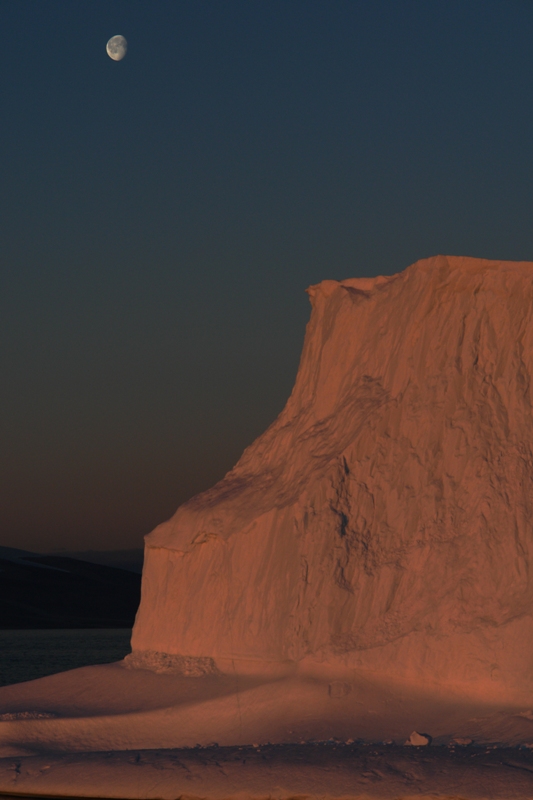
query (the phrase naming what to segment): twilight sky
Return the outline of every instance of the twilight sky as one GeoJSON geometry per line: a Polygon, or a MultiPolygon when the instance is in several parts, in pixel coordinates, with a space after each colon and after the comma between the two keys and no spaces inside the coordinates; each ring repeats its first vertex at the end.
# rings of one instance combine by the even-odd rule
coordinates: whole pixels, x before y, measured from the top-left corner
{"type": "Polygon", "coordinates": [[[150,0],[0,0],[0,545],[42,550],[134,547],[184,500],[218,480],[281,410],[293,384],[309,310],[304,288],[323,279],[394,273],[420,258],[440,253],[533,261],[533,2],[526,0],[150,0]],[[130,46],[125,60],[113,63],[104,48],[113,34],[124,34],[130,46]]]}

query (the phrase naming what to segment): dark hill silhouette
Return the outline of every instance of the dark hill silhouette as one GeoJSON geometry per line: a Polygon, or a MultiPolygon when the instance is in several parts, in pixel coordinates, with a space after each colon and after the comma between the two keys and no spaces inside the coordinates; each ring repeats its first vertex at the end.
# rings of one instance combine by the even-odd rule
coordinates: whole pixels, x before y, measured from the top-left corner
{"type": "Polygon", "coordinates": [[[140,598],[140,575],[128,570],[86,562],[71,557],[42,555],[0,547],[0,629],[91,628],[117,628],[132,627],[140,598]]]}
{"type": "Polygon", "coordinates": [[[143,548],[135,548],[131,549],[109,550],[60,551],[48,554],[53,556],[69,557],[91,563],[100,564],[139,573],[139,575],[142,571],[144,554],[143,548]]]}

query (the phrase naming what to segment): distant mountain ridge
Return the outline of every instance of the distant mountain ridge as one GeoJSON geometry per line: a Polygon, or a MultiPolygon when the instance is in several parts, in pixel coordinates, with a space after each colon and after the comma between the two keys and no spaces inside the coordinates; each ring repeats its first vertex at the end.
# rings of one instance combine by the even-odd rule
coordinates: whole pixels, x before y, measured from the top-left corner
{"type": "Polygon", "coordinates": [[[134,548],[130,549],[110,550],[61,551],[46,553],[49,555],[72,558],[88,562],[127,570],[138,573],[142,572],[144,553],[144,548],[134,548]]]}
{"type": "Polygon", "coordinates": [[[0,546],[0,629],[109,628],[127,628],[133,625],[140,597],[140,574],[130,570],[82,560],[64,555],[46,555],[0,546]]]}

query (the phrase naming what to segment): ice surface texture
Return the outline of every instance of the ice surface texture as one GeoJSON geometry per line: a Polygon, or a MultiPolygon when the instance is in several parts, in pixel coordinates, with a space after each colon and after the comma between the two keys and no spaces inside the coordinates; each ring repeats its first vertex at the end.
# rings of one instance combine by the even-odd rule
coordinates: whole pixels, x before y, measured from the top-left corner
{"type": "Polygon", "coordinates": [[[141,603],[132,637],[133,654],[149,651],[187,658],[271,662],[312,660],[421,682],[463,685],[494,697],[521,696],[533,688],[533,586],[531,575],[533,548],[533,422],[530,379],[533,372],[533,263],[439,256],[419,262],[391,277],[326,281],[308,290],[313,308],[294,390],[279,418],[245,452],[234,469],[212,489],[192,499],[147,537],[141,603]]]}
{"type": "Polygon", "coordinates": [[[187,677],[198,677],[219,673],[212,658],[187,657],[152,651],[137,651],[126,656],[124,660],[124,666],[129,669],[144,669],[151,670],[159,674],[168,674],[181,675],[187,677]]]}

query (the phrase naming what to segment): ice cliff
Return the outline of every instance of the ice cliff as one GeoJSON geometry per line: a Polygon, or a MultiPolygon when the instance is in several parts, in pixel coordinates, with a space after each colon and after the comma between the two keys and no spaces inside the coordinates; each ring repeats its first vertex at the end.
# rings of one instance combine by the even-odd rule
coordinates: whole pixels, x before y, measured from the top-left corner
{"type": "Polygon", "coordinates": [[[495,694],[533,686],[533,419],[531,401],[533,362],[533,264],[441,256],[417,262],[400,274],[368,279],[328,280],[308,289],[313,309],[294,389],[278,420],[244,452],[238,464],[216,486],[189,501],[147,537],[141,603],[132,637],[133,665],[177,664],[185,673],[200,674],[233,661],[301,662],[310,660],[426,682],[475,685],[495,694]]]}

